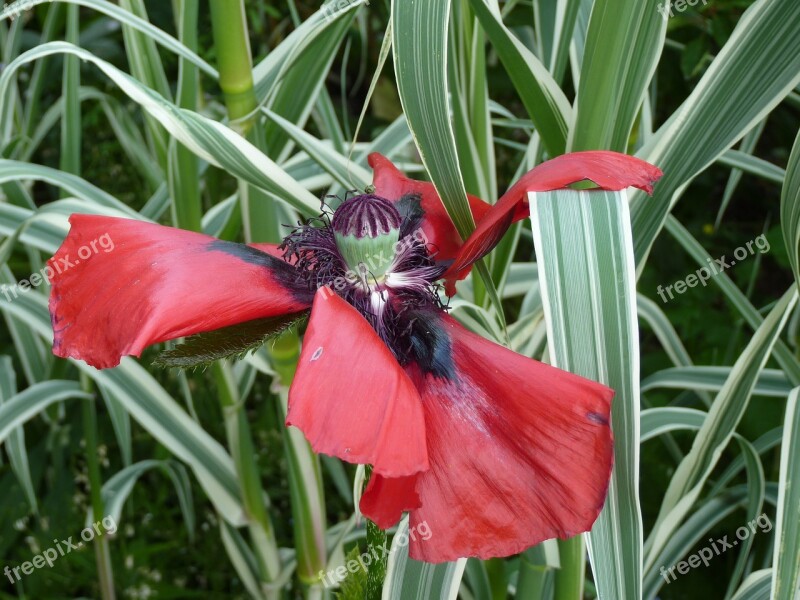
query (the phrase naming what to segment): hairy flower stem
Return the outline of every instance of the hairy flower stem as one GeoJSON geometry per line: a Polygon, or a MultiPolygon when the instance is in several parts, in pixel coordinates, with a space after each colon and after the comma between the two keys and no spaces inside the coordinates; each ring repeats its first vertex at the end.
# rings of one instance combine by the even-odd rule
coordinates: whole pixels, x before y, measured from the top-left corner
{"type": "MultiPolygon", "coordinates": [[[[367,576],[367,583],[365,593],[365,600],[380,600],[382,596],[383,585],[386,576],[388,561],[388,555],[381,550],[387,543],[387,534],[374,523],[367,519],[366,527],[367,553],[380,558],[370,564],[367,576]]],[[[372,467],[368,465],[366,468],[366,478],[364,483],[365,489],[372,474],[372,467]]]]}
{"type": "MultiPolygon", "coordinates": [[[[255,93],[248,30],[243,0],[210,0],[211,13],[221,86],[232,125],[262,151],[267,147],[264,133],[257,118],[258,101],[255,93]]],[[[294,528],[298,578],[309,586],[305,594],[310,598],[318,593],[318,573],[326,569],[325,526],[325,507],[319,460],[299,431],[290,429],[286,433],[286,449],[289,466],[290,495],[294,528]]],[[[242,217],[246,242],[277,242],[281,240],[279,209],[271,199],[258,189],[240,181],[239,190],[242,217]]],[[[285,419],[287,397],[286,390],[291,383],[299,356],[299,336],[294,332],[289,332],[275,342],[270,352],[282,388],[280,408],[285,419]]]]}

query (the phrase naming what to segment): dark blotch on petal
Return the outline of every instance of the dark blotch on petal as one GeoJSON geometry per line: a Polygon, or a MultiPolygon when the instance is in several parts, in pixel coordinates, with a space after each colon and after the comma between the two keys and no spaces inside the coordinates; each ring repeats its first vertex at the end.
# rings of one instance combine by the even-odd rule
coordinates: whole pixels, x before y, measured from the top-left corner
{"type": "Polygon", "coordinates": [[[421,227],[425,214],[425,212],[421,205],[421,196],[418,194],[406,194],[397,203],[397,208],[403,220],[400,231],[401,238],[412,234],[421,227]]]}
{"type": "Polygon", "coordinates": [[[437,377],[455,381],[457,377],[452,354],[451,340],[448,334],[440,325],[440,315],[420,311],[413,313],[409,313],[408,317],[411,321],[408,339],[410,344],[409,353],[409,358],[419,366],[424,373],[432,374],[437,377]]]}
{"type": "Polygon", "coordinates": [[[587,415],[588,420],[595,423],[606,426],[610,425],[607,419],[602,415],[598,413],[594,412],[588,412],[587,415]]]}
{"type": "Polygon", "coordinates": [[[304,280],[300,277],[297,269],[287,262],[255,248],[242,244],[221,240],[216,240],[208,244],[209,251],[219,251],[236,257],[247,263],[263,267],[269,271],[272,277],[290,291],[298,301],[310,304],[313,300],[314,290],[309,290],[304,280]]]}

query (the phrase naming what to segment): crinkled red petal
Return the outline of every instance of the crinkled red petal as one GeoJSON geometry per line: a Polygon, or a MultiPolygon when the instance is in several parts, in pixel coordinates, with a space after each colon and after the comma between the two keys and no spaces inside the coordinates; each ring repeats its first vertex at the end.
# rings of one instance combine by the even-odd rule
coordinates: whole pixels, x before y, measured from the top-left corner
{"type": "MultiPolygon", "coordinates": [[[[388,159],[380,154],[374,153],[369,156],[368,161],[374,172],[375,194],[395,202],[408,195],[415,194],[420,196],[422,208],[425,212],[422,229],[432,247],[437,252],[436,259],[440,261],[447,261],[456,257],[462,244],[462,240],[451,220],[433,184],[408,178],[388,159]]],[[[467,195],[474,220],[478,223],[488,212],[492,206],[473,195],[467,195]]]]}
{"type": "Polygon", "coordinates": [[[445,277],[457,278],[476,261],[490,252],[499,242],[512,223],[529,215],[527,192],[548,191],[564,188],[581,181],[591,181],[601,189],[614,191],[634,187],[652,194],[653,185],[663,174],[660,169],[638,158],[614,152],[604,151],[587,151],[563,155],[541,164],[530,171],[508,190],[477,225],[476,229],[465,243],[445,277]]]}
{"type": "MultiPolygon", "coordinates": [[[[440,323],[449,341],[453,373],[447,378],[426,373],[416,364],[407,369],[419,390],[424,408],[430,469],[418,475],[415,488],[422,506],[410,512],[410,528],[430,530],[428,539],[411,539],[410,557],[434,563],[474,556],[482,559],[512,555],[546,539],[570,537],[590,529],[604,504],[612,466],[613,442],[609,424],[612,389],[527,358],[492,343],[462,328],[452,317],[442,316],[440,323]]],[[[392,515],[398,508],[388,493],[380,495],[390,506],[392,515]]]]}
{"type": "Polygon", "coordinates": [[[310,296],[293,288],[295,275],[292,267],[279,259],[244,245],[221,241],[205,235],[136,220],[77,214],[70,217],[71,228],[61,247],[48,263],[53,272],[50,309],[54,332],[54,353],[59,356],[81,359],[98,368],[115,367],[123,355],[140,355],[145,347],[163,341],[229,326],[251,320],[302,311],[310,306],[310,296]]]}
{"type": "Polygon", "coordinates": [[[290,390],[287,424],[300,428],[316,452],[335,456],[352,463],[372,464],[375,473],[393,477],[412,474],[428,468],[424,420],[418,392],[391,352],[366,320],[350,305],[327,287],[319,290],[316,295],[296,374],[290,390]]]}
{"type": "Polygon", "coordinates": [[[419,475],[414,475],[403,477],[386,477],[373,473],[359,503],[359,508],[364,515],[383,529],[388,529],[398,522],[404,512],[419,508],[421,504],[419,495],[416,491],[416,485],[419,475]]]}

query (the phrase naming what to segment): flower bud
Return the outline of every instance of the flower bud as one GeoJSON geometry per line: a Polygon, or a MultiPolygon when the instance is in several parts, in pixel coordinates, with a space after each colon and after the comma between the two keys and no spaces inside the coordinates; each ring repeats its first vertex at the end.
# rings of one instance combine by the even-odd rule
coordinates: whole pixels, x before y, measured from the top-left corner
{"type": "Polygon", "coordinates": [[[374,195],[361,195],[347,200],[335,211],[332,222],[338,249],[349,267],[361,277],[370,276],[381,279],[393,262],[402,219],[394,204],[387,200],[374,195]]]}

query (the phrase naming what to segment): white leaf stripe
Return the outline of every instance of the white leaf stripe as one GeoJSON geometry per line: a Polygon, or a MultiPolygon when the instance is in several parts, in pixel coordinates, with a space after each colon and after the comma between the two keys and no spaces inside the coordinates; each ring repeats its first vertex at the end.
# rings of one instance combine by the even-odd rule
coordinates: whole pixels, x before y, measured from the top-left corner
{"type": "MultiPolygon", "coordinates": [[[[100,371],[81,361],[74,361],[75,365],[102,386],[114,392],[117,398],[133,418],[176,456],[191,467],[209,498],[223,517],[231,524],[238,527],[246,523],[247,519],[242,506],[239,488],[232,460],[221,445],[188,416],[185,412],[143,367],[130,358],[124,358],[118,368],[100,371]]],[[[41,294],[26,294],[10,302],[0,297],[0,310],[21,319],[47,341],[52,342],[52,329],[47,307],[47,298],[41,294]]]]}
{"type": "Polygon", "coordinates": [[[790,395],[786,410],[783,441],[781,449],[779,488],[775,537],[774,554],[776,558],[776,565],[772,575],[772,599],[777,600],[795,600],[800,583],[800,406],[798,402],[800,388],[795,388],[790,395]]]}
{"type": "Polygon", "coordinates": [[[10,4],[6,4],[0,15],[0,21],[17,17],[21,12],[29,10],[38,5],[55,1],[82,6],[96,10],[146,35],[159,44],[193,63],[214,79],[218,79],[218,72],[200,57],[172,36],[143,19],[105,0],[19,0],[10,4]]]}
{"type": "Polygon", "coordinates": [[[615,463],[605,507],[587,538],[587,546],[600,598],[641,598],[642,526],[638,498],[639,428],[639,355],[634,266],[631,233],[626,192],[561,191],[529,194],[535,247],[551,357],[556,366],[607,384],[617,392],[612,407],[612,423],[615,439],[615,463]]]}
{"type": "Polygon", "coordinates": [[[68,54],[75,55],[96,65],[133,100],[164,126],[166,130],[200,157],[242,179],[273,194],[302,213],[310,216],[319,213],[319,200],[293,179],[275,163],[244,138],[226,126],[191,111],[176,107],[136,80],[107,62],[80,48],[64,42],[52,42],[37,47],[21,55],[6,67],[0,79],[0,114],[3,114],[8,88],[16,70],[28,62],[54,54],[68,54]]]}
{"type": "Polygon", "coordinates": [[[643,264],[670,211],[688,184],[772,111],[800,82],[800,4],[795,0],[758,0],[743,15],[732,35],[688,98],[637,155],[663,169],[664,177],[656,185],[654,198],[650,199],[642,192],[634,194],[631,201],[636,256],[639,268],[643,264]]]}

